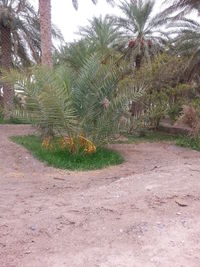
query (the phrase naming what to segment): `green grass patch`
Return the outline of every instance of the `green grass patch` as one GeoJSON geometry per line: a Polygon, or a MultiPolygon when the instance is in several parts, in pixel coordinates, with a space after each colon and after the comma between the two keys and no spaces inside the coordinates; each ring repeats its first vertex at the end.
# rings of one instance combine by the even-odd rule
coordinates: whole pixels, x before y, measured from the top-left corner
{"type": "Polygon", "coordinates": [[[118,152],[104,148],[98,148],[96,153],[87,155],[79,154],[71,154],[70,152],[61,150],[62,149],[57,149],[53,151],[46,150],[41,147],[41,139],[36,136],[21,136],[19,137],[12,137],[11,140],[18,144],[22,145],[26,148],[38,159],[46,163],[51,166],[58,168],[72,170],[90,170],[101,169],[113,165],[117,165],[123,163],[124,159],[118,152]]]}
{"type": "Polygon", "coordinates": [[[3,124],[4,122],[3,118],[4,117],[0,116],[0,124],[3,124]]]}
{"type": "Polygon", "coordinates": [[[21,119],[13,117],[12,117],[8,120],[4,120],[4,119],[1,115],[0,117],[0,124],[28,124],[30,123],[26,120],[21,119]]]}
{"type": "Polygon", "coordinates": [[[200,151],[200,135],[199,137],[195,139],[189,136],[178,135],[174,135],[161,132],[151,131],[147,132],[146,132],[141,136],[135,136],[129,135],[127,136],[128,140],[128,143],[132,143],[149,142],[171,142],[179,146],[189,148],[195,150],[200,151]]]}
{"type": "Polygon", "coordinates": [[[175,141],[176,138],[178,138],[178,136],[173,135],[165,133],[153,131],[148,131],[150,132],[146,132],[141,135],[129,135],[127,136],[128,140],[128,142],[132,143],[145,142],[153,142],[172,141],[172,142],[175,141]]]}
{"type": "Polygon", "coordinates": [[[182,147],[190,148],[194,150],[200,151],[200,137],[199,135],[196,139],[188,137],[182,137],[184,136],[177,138],[176,140],[176,144],[182,147]]]}

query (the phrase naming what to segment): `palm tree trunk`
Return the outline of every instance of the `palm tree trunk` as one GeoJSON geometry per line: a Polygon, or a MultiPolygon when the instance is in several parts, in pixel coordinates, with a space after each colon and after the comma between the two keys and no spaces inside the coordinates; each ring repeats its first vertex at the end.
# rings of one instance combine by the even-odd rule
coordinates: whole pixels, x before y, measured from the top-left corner
{"type": "Polygon", "coordinates": [[[136,66],[136,69],[139,70],[141,66],[141,64],[142,56],[139,54],[137,54],[135,62],[136,66]]]}
{"type": "MultiPolygon", "coordinates": [[[[1,24],[0,26],[1,34],[1,39],[2,59],[2,68],[6,70],[7,71],[9,71],[12,65],[12,59],[11,55],[12,51],[11,30],[9,27],[5,27],[5,26],[1,24]]],[[[13,89],[9,84],[5,83],[3,85],[3,91],[4,111],[4,117],[7,121],[10,117],[13,109],[13,105],[14,91],[13,89]]]]}
{"type": "Polygon", "coordinates": [[[52,51],[52,46],[51,27],[51,0],[39,0],[39,8],[40,20],[41,40],[42,60],[42,64],[50,68],[52,68],[53,64],[52,51]]]}
{"type": "MultiPolygon", "coordinates": [[[[140,102],[136,102],[132,101],[130,109],[130,111],[132,115],[133,116],[138,115],[142,113],[142,106],[140,102]]],[[[135,66],[137,70],[140,70],[141,66],[141,62],[142,58],[141,54],[137,54],[135,60],[135,66]]]]}

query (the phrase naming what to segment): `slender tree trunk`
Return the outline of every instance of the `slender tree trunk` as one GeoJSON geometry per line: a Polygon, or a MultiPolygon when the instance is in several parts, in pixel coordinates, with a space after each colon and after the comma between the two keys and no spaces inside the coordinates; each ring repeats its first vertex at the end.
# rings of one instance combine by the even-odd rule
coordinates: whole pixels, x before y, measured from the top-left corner
{"type": "Polygon", "coordinates": [[[51,23],[51,0],[39,0],[39,6],[40,22],[41,36],[41,40],[42,60],[42,64],[50,68],[52,68],[53,65],[52,50],[51,23]]]}
{"type": "MultiPolygon", "coordinates": [[[[2,59],[2,68],[8,71],[9,71],[12,65],[12,59],[11,55],[12,51],[11,32],[11,30],[9,27],[5,27],[5,26],[1,24],[0,26],[1,34],[1,39],[2,59]]],[[[13,104],[14,92],[13,88],[9,84],[5,83],[3,85],[3,92],[4,112],[4,117],[7,121],[10,117],[13,109],[13,104]]]]}

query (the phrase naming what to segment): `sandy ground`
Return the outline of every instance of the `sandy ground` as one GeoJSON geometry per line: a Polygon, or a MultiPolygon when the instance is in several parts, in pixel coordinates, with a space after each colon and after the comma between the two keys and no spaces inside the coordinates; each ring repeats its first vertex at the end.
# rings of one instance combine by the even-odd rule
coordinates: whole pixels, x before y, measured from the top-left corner
{"type": "Polygon", "coordinates": [[[28,134],[34,131],[28,126],[11,126],[1,125],[0,130],[0,267],[158,267],[200,267],[200,153],[163,143],[152,144],[144,143],[136,145],[115,145],[114,147],[124,155],[126,162],[120,166],[108,168],[100,171],[82,172],[75,172],[63,171],[48,167],[34,159],[25,149],[9,141],[8,136],[28,134]]]}

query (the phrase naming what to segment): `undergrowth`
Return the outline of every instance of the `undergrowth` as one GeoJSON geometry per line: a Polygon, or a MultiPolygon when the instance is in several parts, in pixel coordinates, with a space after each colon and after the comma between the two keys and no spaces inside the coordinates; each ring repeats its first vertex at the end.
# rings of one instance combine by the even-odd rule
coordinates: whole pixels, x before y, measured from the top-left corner
{"type": "Polygon", "coordinates": [[[146,132],[141,135],[137,136],[129,135],[127,136],[128,140],[128,143],[150,142],[171,142],[179,146],[193,149],[194,150],[200,151],[200,136],[199,136],[196,138],[194,138],[190,136],[176,135],[164,133],[163,132],[149,131],[150,132],[146,132]]]}

